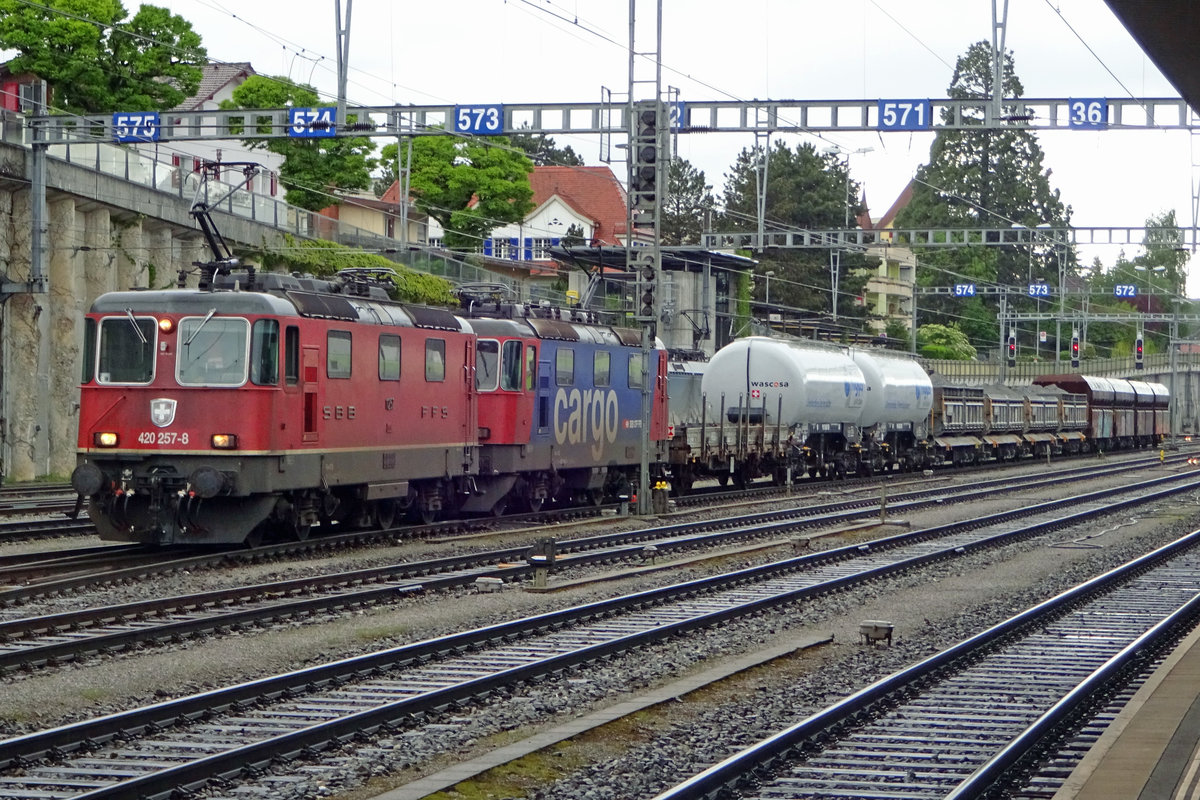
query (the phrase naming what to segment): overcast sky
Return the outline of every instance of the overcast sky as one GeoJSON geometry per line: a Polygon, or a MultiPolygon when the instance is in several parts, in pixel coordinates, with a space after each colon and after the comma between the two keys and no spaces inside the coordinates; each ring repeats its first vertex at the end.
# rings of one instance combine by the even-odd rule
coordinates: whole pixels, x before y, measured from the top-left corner
{"type": "MultiPolygon", "coordinates": [[[[711,0],[663,0],[663,83],[680,88],[682,100],[944,98],[956,60],[973,42],[992,38],[990,0],[744,0],[734,3],[711,0]]],[[[390,0],[356,0],[351,7],[349,103],[362,105],[591,102],[600,100],[602,87],[624,94],[628,80],[628,0],[443,0],[401,3],[390,0]]],[[[1182,224],[1191,225],[1192,142],[1186,131],[1039,132],[1053,186],[1060,189],[1077,226],[1139,226],[1150,215],[1173,209],[1182,224]]],[[[1027,97],[1174,97],[1176,93],[1101,0],[1017,0],[1010,7],[1006,42],[1027,97]]],[[[220,0],[156,0],[193,23],[213,60],[250,62],[260,74],[288,76],[336,94],[336,0],[256,0],[251,4],[220,0]]],[[[831,134],[816,147],[874,148],[851,159],[853,178],[863,183],[873,215],[883,214],[928,154],[931,134],[831,134]]],[[[739,151],[754,144],[753,134],[680,135],[678,153],[704,171],[717,196],[739,151]]],[[[559,145],[570,145],[590,164],[599,164],[599,144],[588,137],[556,136],[559,145]]],[[[652,0],[638,0],[638,13],[647,20],[655,13],[652,0]]],[[[1188,294],[1200,297],[1200,269],[1193,269],[1188,294]]],[[[1085,252],[1113,263],[1117,247],[1085,252]]],[[[790,135],[783,138],[791,147],[812,137],[790,135]]],[[[623,181],[624,164],[613,167],[623,181]]]]}

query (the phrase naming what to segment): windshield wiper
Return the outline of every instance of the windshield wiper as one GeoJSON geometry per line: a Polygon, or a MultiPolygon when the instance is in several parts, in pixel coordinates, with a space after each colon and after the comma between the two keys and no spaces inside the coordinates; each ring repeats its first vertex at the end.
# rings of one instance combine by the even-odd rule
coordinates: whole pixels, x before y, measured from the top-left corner
{"type": "Polygon", "coordinates": [[[127,308],[126,311],[127,316],[131,323],[135,332],[143,345],[147,343],[147,338],[141,330],[133,313],[131,308],[127,308]]]}
{"type": "Polygon", "coordinates": [[[201,322],[188,338],[184,344],[184,346],[189,346],[201,330],[214,315],[217,309],[213,308],[206,315],[201,322]]]}

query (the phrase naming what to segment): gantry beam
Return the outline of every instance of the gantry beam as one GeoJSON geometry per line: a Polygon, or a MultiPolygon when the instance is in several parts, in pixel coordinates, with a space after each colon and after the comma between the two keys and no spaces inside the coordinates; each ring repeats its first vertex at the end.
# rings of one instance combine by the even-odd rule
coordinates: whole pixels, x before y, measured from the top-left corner
{"type": "MultiPolygon", "coordinates": [[[[43,116],[30,118],[48,144],[106,141],[125,142],[267,138],[316,138],[338,136],[398,136],[440,134],[449,131],[462,135],[553,134],[626,134],[625,103],[598,103],[563,103],[369,106],[347,108],[342,120],[335,106],[231,111],[131,111],[89,116],[43,116]]],[[[913,98],[866,100],[687,101],[669,103],[672,132],[872,132],[1009,128],[1081,130],[1193,129],[1193,118],[1181,98],[1017,98],[1004,100],[999,114],[989,101],[913,98]]]]}

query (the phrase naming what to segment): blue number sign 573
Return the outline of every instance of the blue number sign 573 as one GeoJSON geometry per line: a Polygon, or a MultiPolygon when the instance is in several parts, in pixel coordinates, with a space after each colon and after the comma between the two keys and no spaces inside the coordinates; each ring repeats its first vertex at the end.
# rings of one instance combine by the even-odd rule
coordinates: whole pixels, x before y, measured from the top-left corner
{"type": "Polygon", "coordinates": [[[496,135],[503,132],[504,114],[503,105],[481,105],[479,106],[456,106],[454,110],[454,132],[463,133],[478,135],[496,135]]]}

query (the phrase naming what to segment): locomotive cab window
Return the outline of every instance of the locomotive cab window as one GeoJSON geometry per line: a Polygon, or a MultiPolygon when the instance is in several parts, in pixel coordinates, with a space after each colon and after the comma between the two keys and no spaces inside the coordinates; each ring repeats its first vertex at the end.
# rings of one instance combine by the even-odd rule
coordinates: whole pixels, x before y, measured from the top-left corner
{"type": "Polygon", "coordinates": [[[476,348],[476,359],[475,386],[478,391],[494,391],[499,385],[500,353],[500,344],[495,340],[486,340],[482,339],[477,341],[476,348]]]}
{"type": "Polygon", "coordinates": [[[178,353],[176,369],[178,383],[182,385],[207,386],[239,386],[247,381],[250,325],[246,319],[231,317],[208,317],[189,317],[181,319],[178,330],[178,353]]]}
{"type": "Polygon", "coordinates": [[[261,319],[253,323],[251,341],[250,377],[252,382],[258,385],[273,386],[278,384],[279,376],[279,324],[277,320],[261,319]]]}
{"type": "Polygon", "coordinates": [[[628,362],[628,388],[642,388],[643,384],[643,366],[642,368],[643,357],[641,353],[631,353],[628,362]]]}
{"type": "Polygon", "coordinates": [[[445,380],[445,350],[446,342],[442,339],[427,339],[425,347],[426,358],[425,365],[425,374],[427,382],[441,382],[445,380]]]}
{"type": "Polygon", "coordinates": [[[575,384],[574,375],[574,358],[575,354],[573,350],[568,348],[559,348],[556,354],[555,377],[556,386],[571,386],[575,384]]]}
{"type": "Polygon", "coordinates": [[[537,348],[531,345],[526,349],[525,364],[525,391],[533,391],[536,385],[537,359],[537,348]]]}
{"type": "Polygon", "coordinates": [[[154,377],[157,328],[157,321],[151,317],[134,317],[131,312],[128,316],[107,317],[101,320],[100,327],[97,376],[100,384],[125,384],[150,383],[154,377]]]}
{"type": "Polygon", "coordinates": [[[510,391],[515,391],[521,389],[522,351],[522,342],[510,340],[503,343],[501,367],[501,388],[510,391]]]}
{"type": "Polygon", "coordinates": [[[400,337],[396,335],[384,334],[379,337],[379,377],[381,381],[396,381],[400,380],[401,351],[400,337]]]}
{"type": "Polygon", "coordinates": [[[97,338],[96,323],[94,319],[84,318],[84,342],[82,354],[83,362],[82,383],[91,382],[95,376],[96,338],[97,338]]]}

